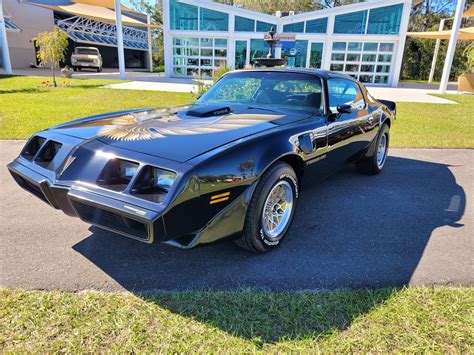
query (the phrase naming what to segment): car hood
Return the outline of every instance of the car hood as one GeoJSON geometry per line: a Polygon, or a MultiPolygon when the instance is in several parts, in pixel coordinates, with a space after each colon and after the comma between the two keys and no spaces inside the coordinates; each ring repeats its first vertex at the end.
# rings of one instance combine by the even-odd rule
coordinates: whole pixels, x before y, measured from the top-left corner
{"type": "Polygon", "coordinates": [[[98,140],[111,146],[147,154],[180,162],[184,162],[213,149],[239,139],[277,126],[308,117],[308,114],[282,112],[250,107],[246,105],[195,105],[158,109],[125,111],[90,117],[74,121],[50,128],[59,133],[87,140],[98,140]]]}

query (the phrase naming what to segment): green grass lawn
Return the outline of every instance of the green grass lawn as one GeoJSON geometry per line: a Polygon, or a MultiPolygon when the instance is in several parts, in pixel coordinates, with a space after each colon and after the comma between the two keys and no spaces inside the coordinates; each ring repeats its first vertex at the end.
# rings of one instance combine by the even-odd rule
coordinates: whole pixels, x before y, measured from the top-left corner
{"type": "Polygon", "coordinates": [[[63,122],[82,117],[101,113],[128,109],[167,106],[177,105],[187,103],[193,100],[193,95],[185,93],[157,92],[147,91],[104,89],[98,87],[118,82],[111,80],[73,79],[59,79],[58,84],[68,84],[57,88],[45,88],[37,87],[48,78],[30,77],[0,77],[0,139],[26,139],[35,132],[63,122]]]}
{"type": "Polygon", "coordinates": [[[397,104],[397,119],[391,131],[391,147],[437,148],[474,148],[474,95],[436,95],[459,103],[457,105],[445,104],[407,103],[405,102],[397,104]]]}
{"type": "MultiPolygon", "coordinates": [[[[25,139],[35,132],[59,123],[89,115],[125,109],[148,107],[171,106],[190,102],[194,100],[193,95],[185,93],[156,92],[127,90],[101,89],[100,86],[117,82],[113,81],[84,79],[59,79],[60,83],[65,82],[69,86],[57,88],[37,88],[45,78],[29,77],[0,77],[0,139],[25,139]]],[[[409,103],[398,103],[398,120],[392,130],[392,147],[461,148],[474,148],[474,96],[446,95],[444,97],[460,103],[456,105],[409,103]]]]}
{"type": "Polygon", "coordinates": [[[78,293],[12,290],[0,289],[0,350],[20,352],[88,352],[104,350],[122,352],[162,351],[167,352],[268,352],[277,353],[295,351],[305,353],[310,352],[420,352],[469,353],[474,351],[473,322],[474,289],[438,287],[434,288],[416,288],[351,291],[287,293],[258,292],[249,290],[226,292],[185,292],[161,293],[144,297],[128,294],[89,292],[78,293]]]}

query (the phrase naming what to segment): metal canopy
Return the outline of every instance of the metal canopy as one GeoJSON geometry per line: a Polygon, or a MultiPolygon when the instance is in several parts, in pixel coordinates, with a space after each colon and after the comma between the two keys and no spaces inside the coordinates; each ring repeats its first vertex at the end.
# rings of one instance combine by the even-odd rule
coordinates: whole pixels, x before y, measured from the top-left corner
{"type": "MultiPolygon", "coordinates": [[[[444,31],[421,32],[407,32],[407,36],[425,39],[438,39],[442,40],[446,39],[450,39],[452,31],[450,30],[446,30],[444,31]]],[[[474,40],[474,27],[470,27],[464,28],[459,29],[458,40],[474,40]]]]}
{"type": "MultiPolygon", "coordinates": [[[[116,19],[115,11],[105,6],[111,1],[105,1],[103,5],[94,4],[103,2],[88,0],[60,0],[56,1],[52,0],[33,0],[28,3],[43,7],[45,7],[57,11],[77,16],[79,16],[103,22],[111,23],[115,23],[116,19]]],[[[158,25],[148,24],[126,15],[121,14],[121,19],[123,24],[129,26],[149,27],[156,28],[162,27],[158,25]]],[[[127,11],[132,11],[127,8],[127,11]]]]}

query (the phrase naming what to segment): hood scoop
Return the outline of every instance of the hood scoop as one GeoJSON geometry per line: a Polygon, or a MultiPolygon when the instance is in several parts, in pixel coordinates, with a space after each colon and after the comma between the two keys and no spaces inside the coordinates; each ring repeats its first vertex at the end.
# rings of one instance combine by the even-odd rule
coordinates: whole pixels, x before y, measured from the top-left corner
{"type": "Polygon", "coordinates": [[[227,106],[223,106],[222,104],[208,104],[210,105],[196,106],[186,112],[187,117],[188,116],[197,117],[207,117],[220,116],[225,115],[231,113],[231,109],[227,106]]]}

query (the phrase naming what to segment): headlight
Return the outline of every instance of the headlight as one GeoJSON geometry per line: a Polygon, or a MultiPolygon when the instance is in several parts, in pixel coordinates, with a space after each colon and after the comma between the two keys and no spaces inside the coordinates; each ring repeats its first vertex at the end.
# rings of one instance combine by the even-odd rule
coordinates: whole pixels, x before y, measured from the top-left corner
{"type": "Polygon", "coordinates": [[[72,63],[77,63],[77,59],[73,58],[72,59],[72,63]]]}
{"type": "Polygon", "coordinates": [[[97,184],[102,187],[116,191],[123,191],[127,187],[130,182],[132,178],[136,173],[139,165],[138,163],[120,159],[116,158],[112,158],[106,165],[100,175],[97,181],[97,184]]]}
{"type": "Polygon", "coordinates": [[[166,170],[150,166],[145,166],[140,172],[138,177],[131,190],[131,193],[136,196],[153,202],[160,203],[162,202],[164,198],[171,188],[176,178],[176,173],[166,170]]]}
{"type": "Polygon", "coordinates": [[[156,168],[153,168],[153,183],[155,187],[166,191],[169,191],[176,177],[176,174],[172,172],[156,168]]]}

